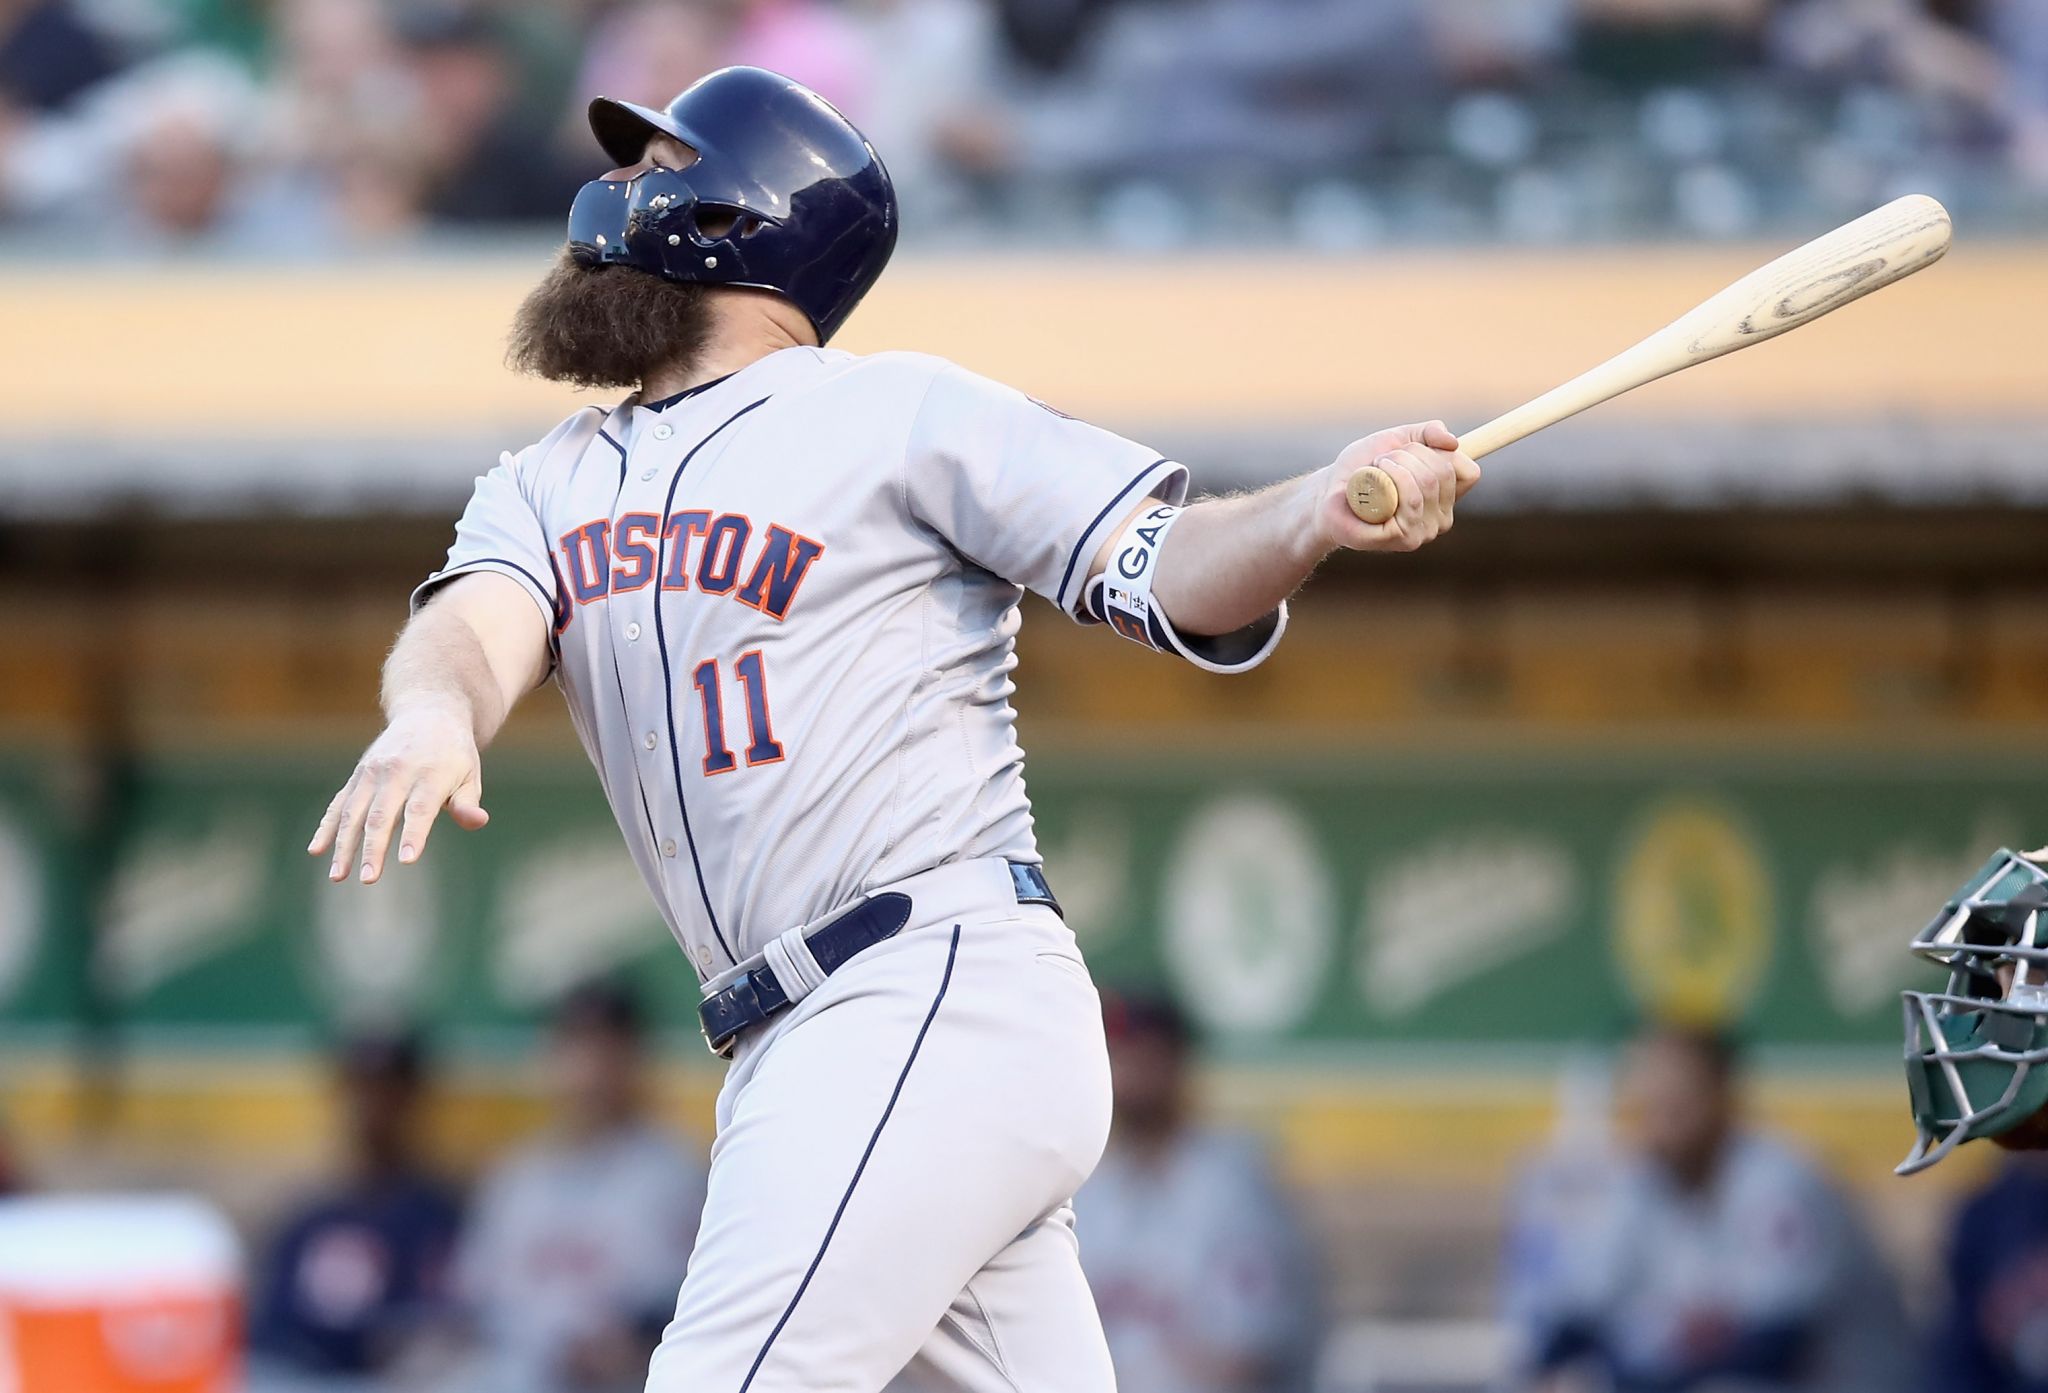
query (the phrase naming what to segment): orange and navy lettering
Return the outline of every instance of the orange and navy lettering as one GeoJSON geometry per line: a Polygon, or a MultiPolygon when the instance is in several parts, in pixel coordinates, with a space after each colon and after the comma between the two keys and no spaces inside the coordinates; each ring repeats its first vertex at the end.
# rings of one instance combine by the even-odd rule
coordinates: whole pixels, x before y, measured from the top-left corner
{"type": "Polygon", "coordinates": [[[687,577],[691,543],[692,538],[703,535],[707,531],[711,517],[707,510],[689,510],[670,514],[664,528],[666,553],[668,560],[662,581],[663,591],[679,591],[689,589],[687,577]]]}
{"type": "Polygon", "coordinates": [[[811,565],[824,550],[823,542],[796,534],[782,526],[772,524],[752,573],[734,598],[779,619],[785,616],[811,565]]]}
{"type": "Polygon", "coordinates": [[[566,562],[572,597],[578,604],[588,603],[608,593],[611,576],[609,548],[610,520],[600,519],[582,525],[563,535],[560,545],[566,562]]]}
{"type": "MultiPolygon", "coordinates": [[[[662,591],[698,589],[706,594],[727,595],[779,621],[785,619],[811,567],[825,551],[825,543],[772,523],[756,543],[752,520],[741,514],[694,509],[671,512],[665,520],[652,513],[629,513],[614,519],[597,518],[562,533],[558,540],[565,599],[580,607],[614,594],[636,591],[653,582],[658,565],[662,591]]],[[[560,628],[567,627],[570,606],[565,606],[560,628]]]]}
{"type": "Polygon", "coordinates": [[[751,533],[751,521],[743,515],[723,514],[713,520],[707,532],[697,576],[698,588],[705,593],[722,595],[731,591],[736,583],[742,554],[751,533]]]}
{"type": "Polygon", "coordinates": [[[612,528],[614,563],[610,588],[612,593],[625,593],[643,588],[652,581],[656,560],[655,540],[660,536],[660,519],[653,513],[629,513],[619,518],[612,528]]]}

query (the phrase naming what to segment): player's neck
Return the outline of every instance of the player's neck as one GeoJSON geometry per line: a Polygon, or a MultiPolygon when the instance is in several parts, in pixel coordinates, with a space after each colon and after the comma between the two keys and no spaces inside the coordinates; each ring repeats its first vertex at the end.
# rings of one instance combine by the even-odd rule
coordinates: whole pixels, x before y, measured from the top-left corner
{"type": "Polygon", "coordinates": [[[776,352],[789,348],[815,345],[816,338],[801,313],[778,297],[758,292],[723,288],[710,299],[711,324],[703,349],[684,360],[649,371],[639,394],[641,401],[656,401],[729,376],[776,352]]]}

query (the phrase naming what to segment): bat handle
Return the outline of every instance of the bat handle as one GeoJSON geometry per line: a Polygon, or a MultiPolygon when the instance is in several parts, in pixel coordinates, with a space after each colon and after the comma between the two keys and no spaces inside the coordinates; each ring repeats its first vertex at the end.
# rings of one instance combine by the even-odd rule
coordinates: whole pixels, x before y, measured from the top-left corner
{"type": "MultiPolygon", "coordinates": [[[[1348,484],[1348,500],[1354,515],[1372,525],[1384,524],[1393,517],[1400,504],[1399,488],[1390,475],[1376,466],[1368,465],[1353,472],[1348,484]]],[[[1469,458],[1475,461],[1527,434],[1533,428],[1504,416],[1459,437],[1459,448],[1469,458]]]]}
{"type": "Polygon", "coordinates": [[[1354,515],[1368,524],[1384,524],[1394,516],[1400,504],[1399,488],[1390,475],[1378,467],[1369,465],[1354,471],[1348,482],[1348,501],[1354,515]]]}

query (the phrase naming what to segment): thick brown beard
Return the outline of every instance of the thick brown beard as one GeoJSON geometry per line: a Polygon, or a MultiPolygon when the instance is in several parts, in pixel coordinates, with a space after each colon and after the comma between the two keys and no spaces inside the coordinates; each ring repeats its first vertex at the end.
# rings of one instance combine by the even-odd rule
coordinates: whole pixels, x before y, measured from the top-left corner
{"type": "Polygon", "coordinates": [[[710,315],[704,286],[670,281],[623,265],[584,268],[564,247],[547,273],[519,305],[509,337],[507,363],[516,370],[582,388],[638,388],[656,368],[678,367],[686,370],[703,351],[710,330],[710,315]]]}

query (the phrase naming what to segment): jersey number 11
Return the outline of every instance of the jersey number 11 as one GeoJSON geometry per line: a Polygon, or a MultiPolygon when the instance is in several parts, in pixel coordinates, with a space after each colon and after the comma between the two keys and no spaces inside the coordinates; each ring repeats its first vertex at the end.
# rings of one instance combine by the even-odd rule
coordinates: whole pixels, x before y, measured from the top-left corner
{"type": "MultiPolygon", "coordinates": [[[[749,743],[744,755],[749,767],[781,762],[786,750],[773,736],[762,653],[757,649],[743,654],[732,666],[745,695],[749,743]]],[[[727,741],[723,698],[717,659],[707,659],[694,669],[692,679],[702,702],[706,735],[703,771],[707,776],[730,772],[739,764],[727,741]]]]}

